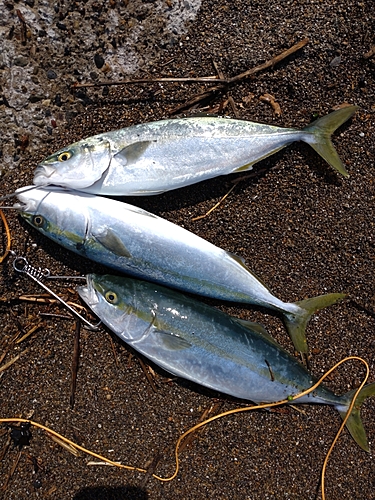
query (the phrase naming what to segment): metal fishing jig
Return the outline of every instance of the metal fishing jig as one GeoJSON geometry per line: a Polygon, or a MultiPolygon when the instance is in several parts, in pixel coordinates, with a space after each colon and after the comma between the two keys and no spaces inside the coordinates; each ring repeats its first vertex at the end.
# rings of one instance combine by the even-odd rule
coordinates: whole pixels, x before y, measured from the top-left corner
{"type": "Polygon", "coordinates": [[[72,307],[42,282],[43,279],[62,279],[66,278],[85,279],[84,277],[51,276],[49,269],[40,267],[36,268],[30,264],[25,257],[17,256],[14,252],[10,252],[14,255],[13,268],[19,273],[25,274],[28,276],[51,295],[68,309],[73,315],[81,320],[85,324],[88,329],[96,331],[101,323],[101,320],[95,325],[91,323],[80,314],[72,307]]]}

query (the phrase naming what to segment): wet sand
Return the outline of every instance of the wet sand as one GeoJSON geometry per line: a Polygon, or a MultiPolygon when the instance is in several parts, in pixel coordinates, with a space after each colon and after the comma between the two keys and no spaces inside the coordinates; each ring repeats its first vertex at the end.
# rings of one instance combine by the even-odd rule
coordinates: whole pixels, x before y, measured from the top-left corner
{"type": "MultiPolygon", "coordinates": [[[[224,202],[206,218],[192,221],[215,205],[242,175],[219,178],[155,197],[125,199],[175,223],[244,258],[248,265],[279,298],[290,302],[329,292],[344,292],[349,295],[343,302],[315,314],[307,328],[311,371],[317,378],[346,355],[363,357],[370,365],[370,382],[374,382],[374,211],[374,59],[363,57],[371,48],[372,7],[368,4],[349,1],[308,3],[290,2],[258,4],[236,1],[204,2],[185,34],[175,35],[159,48],[153,65],[131,77],[203,76],[215,74],[213,59],[228,78],[258,65],[308,36],[310,42],[301,50],[273,68],[231,87],[197,110],[235,116],[226,98],[232,97],[240,118],[282,126],[300,128],[344,102],[360,106],[358,113],[334,135],[333,141],[351,177],[345,178],[333,171],[308,145],[296,143],[256,165],[250,176],[241,180],[224,202]],[[279,116],[260,96],[272,94],[283,112],[279,116]]],[[[174,473],[174,446],[179,436],[198,421],[205,410],[223,411],[240,406],[239,402],[182,380],[170,380],[167,374],[153,365],[156,392],[146,377],[139,360],[117,337],[103,328],[96,332],[81,330],[79,366],[74,408],[69,404],[75,321],[39,315],[43,313],[67,314],[61,306],[22,301],[22,294],[39,295],[43,293],[32,281],[14,272],[10,257],[1,266],[0,282],[1,342],[7,342],[19,331],[27,332],[40,322],[40,328],[26,340],[12,347],[0,365],[20,354],[20,358],[4,372],[0,380],[1,418],[28,417],[94,451],[123,464],[148,468],[164,478],[174,473]]],[[[100,499],[309,499],[319,498],[319,478],[323,460],[342,420],[333,407],[306,405],[270,411],[253,411],[221,419],[204,428],[181,454],[180,472],[174,481],[162,483],[148,475],[110,467],[86,465],[90,458],[82,454],[77,458],[47,437],[43,431],[32,428],[31,445],[23,447],[20,460],[1,498],[100,499]]],[[[62,146],[103,131],[170,116],[175,108],[204,89],[203,84],[156,84],[152,85],[87,89],[84,94],[63,96],[80,103],[80,112],[53,131],[50,141],[33,148],[34,141],[22,151],[16,144],[18,159],[13,165],[3,165],[2,190],[5,194],[32,182],[32,174],[38,162],[62,146]]],[[[372,452],[364,453],[344,430],[329,461],[326,476],[326,499],[374,499],[375,397],[365,402],[361,413],[372,452]]],[[[12,249],[35,265],[48,268],[55,275],[81,275],[109,270],[66,251],[33,230],[12,212],[6,212],[12,235],[12,249]]],[[[267,310],[209,301],[232,315],[263,323],[280,344],[292,354],[294,350],[281,319],[267,310]]],[[[332,375],[326,385],[339,394],[359,386],[365,372],[359,363],[349,362],[332,375]]],[[[4,484],[19,451],[12,443],[0,464],[0,484],[4,484]]],[[[79,303],[74,280],[49,284],[57,294],[79,303]]],[[[0,432],[0,451],[6,445],[7,435],[0,432]]]]}

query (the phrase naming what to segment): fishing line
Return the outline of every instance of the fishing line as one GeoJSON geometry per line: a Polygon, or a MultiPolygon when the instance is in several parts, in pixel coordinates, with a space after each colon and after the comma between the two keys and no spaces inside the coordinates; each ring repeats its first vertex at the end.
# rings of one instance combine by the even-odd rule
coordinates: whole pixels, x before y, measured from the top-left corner
{"type": "Polygon", "coordinates": [[[7,242],[5,252],[0,258],[0,265],[11,252],[15,258],[13,262],[13,266],[14,270],[27,275],[68,309],[72,314],[80,319],[86,326],[87,328],[96,331],[101,323],[100,320],[96,325],[92,324],[61,298],[43,283],[42,280],[47,278],[52,279],[60,278],[61,279],[85,279],[85,277],[77,276],[73,277],[65,276],[51,276],[49,269],[36,268],[30,265],[25,257],[16,256],[16,253],[11,250],[11,236],[9,227],[5,215],[0,208],[0,217],[2,220],[6,235],[7,242]]]}
{"type": "Polygon", "coordinates": [[[79,318],[90,330],[97,331],[101,321],[96,324],[92,324],[65,301],[48,287],[44,284],[42,280],[46,279],[51,277],[49,269],[36,268],[30,265],[25,257],[16,256],[13,262],[13,267],[15,271],[19,272],[27,275],[41,287],[67,308],[74,316],[79,318]]]}
{"type": "MultiPolygon", "coordinates": [[[[7,195],[0,197],[0,201],[12,198],[18,195],[18,194],[27,192],[34,189],[38,188],[39,187],[34,185],[26,188],[21,188],[17,190],[17,191],[7,195]]],[[[1,207],[4,208],[14,208],[12,207],[1,207]]]]}
{"type": "MultiPolygon", "coordinates": [[[[359,393],[369,376],[369,367],[366,361],[359,357],[353,356],[349,356],[338,362],[330,369],[310,388],[298,394],[278,402],[230,410],[217,415],[197,424],[184,433],[177,441],[175,451],[176,469],[173,475],[168,478],[162,478],[156,475],[152,475],[157,479],[164,482],[170,481],[177,476],[179,468],[178,450],[182,442],[188,435],[211,422],[225,416],[241,412],[251,411],[257,409],[269,408],[290,403],[314,391],[323,381],[329,375],[343,363],[349,360],[358,360],[365,364],[366,368],[366,375],[361,385],[354,395],[350,406],[344,420],[328,453],[324,462],[322,475],[324,474],[329,457],[336,442],[349,417],[359,393]]],[[[321,498],[325,499],[324,494],[321,498]]],[[[324,485],[324,480],[322,484],[324,485]]]]}
{"type": "Polygon", "coordinates": [[[325,500],[325,473],[329,458],[338,439],[341,433],[345,426],[348,419],[349,418],[355,404],[357,398],[360,392],[368,379],[369,375],[369,366],[367,362],[363,359],[359,357],[353,356],[345,359],[341,361],[332,369],[324,376],[326,376],[334,369],[342,363],[347,360],[354,359],[359,360],[365,364],[366,371],[366,375],[364,379],[358,388],[353,397],[350,405],[339,429],[327,453],[322,467],[321,478],[322,500],[325,500]]]}
{"type": "MultiPolygon", "coordinates": [[[[327,377],[342,364],[350,360],[357,360],[364,364],[366,368],[366,374],[360,386],[356,391],[343,421],[327,453],[322,467],[321,478],[322,500],[325,500],[325,486],[324,477],[329,457],[347,421],[354,406],[359,393],[367,381],[369,376],[369,365],[365,360],[357,356],[349,356],[338,362],[330,369],[312,386],[308,389],[304,391],[277,402],[230,410],[214,416],[204,421],[197,424],[181,435],[178,439],[175,448],[175,472],[169,477],[163,478],[155,474],[151,476],[162,482],[168,482],[173,480],[177,475],[179,471],[179,449],[182,442],[188,435],[211,422],[220,418],[236,413],[262,409],[288,404],[314,391],[323,381],[327,377]]],[[[32,421],[28,419],[16,418],[0,418],[0,423],[28,423],[33,426],[41,429],[65,443],[82,452],[100,460],[110,465],[129,470],[145,473],[147,473],[147,470],[139,467],[126,465],[115,462],[77,444],[53,430],[37,422],[32,421]]]]}

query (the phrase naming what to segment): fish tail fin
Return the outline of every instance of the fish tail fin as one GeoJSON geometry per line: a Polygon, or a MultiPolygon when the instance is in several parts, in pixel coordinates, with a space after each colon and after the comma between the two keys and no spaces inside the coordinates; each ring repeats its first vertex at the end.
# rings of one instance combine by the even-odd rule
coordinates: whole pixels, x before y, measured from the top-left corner
{"type": "MultiPolygon", "coordinates": [[[[360,415],[360,408],[364,400],[369,397],[375,396],[375,382],[363,387],[356,399],[353,409],[346,423],[346,427],[353,438],[362,449],[368,452],[369,448],[366,433],[360,415]]],[[[356,390],[353,390],[344,395],[343,398],[345,400],[344,404],[336,407],[343,419],[345,418],[346,414],[356,390]]]]}
{"type": "Polygon", "coordinates": [[[285,325],[292,340],[295,348],[297,351],[306,353],[308,351],[305,330],[310,317],[317,311],[334,304],[339,301],[345,298],[347,294],[339,293],[332,293],[311,298],[294,303],[299,307],[299,312],[295,313],[284,313],[284,319],[285,325]]]}
{"type": "Polygon", "coordinates": [[[318,119],[303,129],[308,134],[303,140],[306,142],[325,160],[335,169],[347,178],[349,175],[346,169],[332,143],[331,138],[332,133],[350,118],[359,108],[358,106],[347,106],[318,119]]]}

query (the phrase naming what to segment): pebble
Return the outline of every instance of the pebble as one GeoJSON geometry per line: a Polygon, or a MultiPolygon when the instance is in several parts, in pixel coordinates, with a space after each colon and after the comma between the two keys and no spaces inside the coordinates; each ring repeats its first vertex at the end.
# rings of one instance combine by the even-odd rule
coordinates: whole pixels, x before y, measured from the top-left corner
{"type": "Polygon", "coordinates": [[[22,55],[19,55],[13,59],[13,65],[21,67],[23,67],[27,66],[29,62],[29,58],[26,57],[22,55]]]}
{"type": "Polygon", "coordinates": [[[56,24],[57,28],[59,28],[61,30],[67,30],[67,28],[65,24],[60,22],[57,22],[56,24]]]}
{"type": "Polygon", "coordinates": [[[56,94],[54,101],[54,104],[60,107],[62,105],[62,101],[61,96],[60,94],[56,94]]]}
{"type": "Polygon", "coordinates": [[[57,77],[57,75],[55,71],[51,69],[50,68],[47,72],[47,78],[51,80],[56,79],[57,77]]]}
{"type": "Polygon", "coordinates": [[[103,57],[99,54],[95,54],[94,59],[95,64],[98,69],[101,69],[103,66],[105,62],[103,57]]]}
{"type": "Polygon", "coordinates": [[[32,94],[29,96],[29,100],[31,103],[35,103],[41,101],[46,97],[44,96],[32,94]]]}

